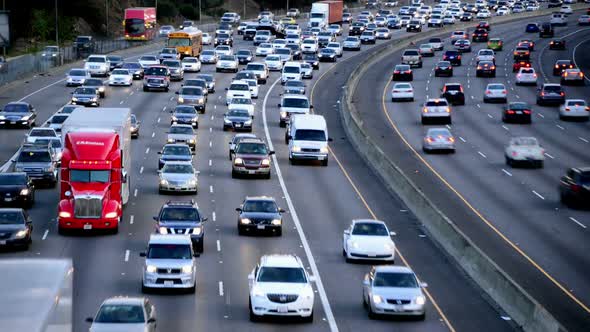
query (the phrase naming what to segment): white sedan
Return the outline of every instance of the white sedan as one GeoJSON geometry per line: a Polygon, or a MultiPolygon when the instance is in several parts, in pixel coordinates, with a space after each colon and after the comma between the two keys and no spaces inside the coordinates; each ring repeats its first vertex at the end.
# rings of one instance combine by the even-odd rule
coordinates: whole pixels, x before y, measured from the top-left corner
{"type": "Polygon", "coordinates": [[[262,43],[256,48],[255,53],[255,55],[258,56],[266,56],[274,53],[274,49],[271,43],[262,43]]]}
{"type": "Polygon", "coordinates": [[[395,245],[391,238],[394,232],[389,232],[384,222],[376,220],[360,219],[362,220],[353,220],[350,226],[343,232],[343,254],[348,262],[355,260],[376,260],[385,261],[393,263],[395,258],[395,245]]]}
{"type": "Polygon", "coordinates": [[[343,54],[343,48],[341,43],[339,42],[330,42],[326,47],[326,48],[333,49],[338,57],[341,57],[343,54]]]}
{"type": "Polygon", "coordinates": [[[573,10],[570,5],[564,5],[560,8],[559,12],[564,14],[569,15],[573,13],[573,10]]]}
{"type": "Polygon", "coordinates": [[[403,83],[399,82],[401,83],[395,83],[392,89],[391,94],[391,101],[393,102],[403,100],[414,101],[414,93],[412,85],[409,83],[403,83]]]}
{"type": "Polygon", "coordinates": [[[109,85],[122,85],[131,86],[133,82],[133,76],[131,72],[129,70],[125,69],[114,69],[111,73],[110,77],[109,78],[109,85]]]}
{"type": "Polygon", "coordinates": [[[563,120],[570,118],[582,119],[588,121],[590,118],[590,108],[584,99],[566,99],[564,104],[560,106],[559,114],[559,118],[563,120]]]}
{"type": "Polygon", "coordinates": [[[507,102],[507,90],[505,85],[501,83],[491,83],[487,85],[485,90],[483,100],[485,104],[490,102],[497,101],[505,103],[507,102]]]}
{"type": "Polygon", "coordinates": [[[210,45],[212,42],[212,36],[208,33],[203,33],[202,36],[202,44],[205,45],[210,45]]]}
{"type": "Polygon", "coordinates": [[[529,164],[535,167],[542,168],[545,158],[544,154],[545,152],[538,142],[536,138],[532,137],[512,137],[505,151],[506,164],[515,168],[519,164],[529,164]]]}
{"type": "Polygon", "coordinates": [[[480,11],[476,14],[476,18],[478,19],[482,19],[491,18],[491,13],[487,10],[483,9],[485,10],[480,11]]]}
{"type": "Polygon", "coordinates": [[[201,63],[199,59],[195,57],[185,57],[182,61],[182,67],[185,72],[199,72],[201,69],[201,63]]]}
{"type": "Polygon", "coordinates": [[[480,49],[477,54],[476,59],[476,63],[478,63],[481,61],[491,61],[495,63],[495,54],[493,50],[489,49],[480,49]]]}
{"type": "Polygon", "coordinates": [[[520,68],[518,73],[516,75],[515,84],[518,85],[522,85],[526,84],[535,85],[537,84],[537,79],[538,75],[536,73],[534,68],[520,68]]]}
{"type": "Polygon", "coordinates": [[[283,61],[279,55],[270,55],[266,57],[265,62],[267,66],[270,71],[278,71],[282,70],[283,65],[283,61]]]}

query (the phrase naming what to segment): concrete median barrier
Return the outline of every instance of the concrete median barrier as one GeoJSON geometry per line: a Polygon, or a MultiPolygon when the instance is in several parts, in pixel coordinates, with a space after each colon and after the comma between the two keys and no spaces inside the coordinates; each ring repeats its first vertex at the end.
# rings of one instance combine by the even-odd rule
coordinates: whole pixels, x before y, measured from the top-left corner
{"type": "MultiPolygon", "coordinates": [[[[533,298],[490,258],[446,216],[435,205],[404,173],[370,136],[352,100],[352,96],[360,78],[367,69],[378,60],[421,40],[431,37],[474,26],[474,21],[417,34],[408,38],[393,41],[381,47],[368,51],[363,62],[352,72],[347,83],[344,87],[340,103],[343,126],[354,147],[373,169],[383,180],[389,190],[401,198],[423,224],[438,243],[493,300],[525,331],[564,332],[565,328],[541,305],[533,298]]],[[[554,9],[545,9],[540,11],[507,16],[495,17],[489,20],[492,24],[502,23],[547,15],[555,11],[554,9]]],[[[574,10],[584,8],[588,5],[579,4],[572,6],[574,10]]]]}

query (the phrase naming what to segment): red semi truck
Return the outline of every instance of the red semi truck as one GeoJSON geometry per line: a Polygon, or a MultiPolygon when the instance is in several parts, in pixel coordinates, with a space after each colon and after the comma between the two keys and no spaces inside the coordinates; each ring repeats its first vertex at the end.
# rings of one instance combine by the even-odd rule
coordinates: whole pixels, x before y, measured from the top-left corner
{"type": "Polygon", "coordinates": [[[156,37],[156,8],[152,7],[138,7],[136,8],[129,8],[125,9],[123,25],[124,27],[124,35],[126,40],[150,40],[156,37]]]}
{"type": "Polygon", "coordinates": [[[60,199],[58,207],[58,230],[61,235],[69,230],[108,230],[116,234],[123,213],[123,205],[127,203],[129,196],[130,180],[127,173],[131,166],[130,154],[131,130],[131,113],[129,108],[101,108],[89,110],[80,107],[74,111],[63,124],[62,133],[64,150],[62,155],[60,191],[60,199]]]}

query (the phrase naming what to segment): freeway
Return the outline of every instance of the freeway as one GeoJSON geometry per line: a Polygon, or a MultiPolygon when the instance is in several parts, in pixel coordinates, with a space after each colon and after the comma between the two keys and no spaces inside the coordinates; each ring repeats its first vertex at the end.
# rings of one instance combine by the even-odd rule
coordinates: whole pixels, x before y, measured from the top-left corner
{"type": "MultiPolygon", "coordinates": [[[[362,54],[346,53],[337,64],[322,64],[307,85],[317,111],[327,116],[334,141],[331,148],[334,153],[328,167],[289,166],[286,147],[283,142],[284,129],[279,128],[277,103],[280,99],[279,73],[274,72],[267,84],[261,87],[254,120],[255,133],[273,145],[278,155],[271,180],[231,180],[227,148],[233,134],[222,131],[222,116],[226,109],[223,90],[231,81],[233,74],[216,74],[218,91],[209,97],[206,113],[200,118],[195,166],[200,172],[199,195],[178,197],[159,195],[157,191],[157,152],[163,146],[170,115],[168,111],[176,105],[174,93],[181,83],[173,83],[170,93],[142,93],[140,81],[129,88],[109,88],[102,107],[130,107],[142,123],[140,138],[132,143],[133,168],[130,173],[132,196],[118,234],[111,236],[61,236],[57,234],[55,218],[58,195],[57,190],[44,189],[37,192],[37,201],[31,212],[35,226],[33,246],[26,252],[3,252],[0,257],[72,257],[75,269],[75,331],[87,329],[84,318],[93,315],[104,298],[116,295],[140,295],[142,260],[138,257],[154,228],[152,217],[166,200],[194,198],[209,221],[206,227],[205,253],[198,258],[198,283],[196,295],[149,293],[158,311],[158,328],[165,331],[179,331],[196,329],[219,331],[275,331],[278,326],[270,322],[255,324],[248,322],[248,285],[246,277],[261,255],[269,253],[296,253],[319,279],[316,287],[315,320],[311,325],[279,325],[284,330],[325,331],[336,325],[341,332],[365,329],[373,331],[472,331],[484,328],[495,331],[507,331],[515,329],[504,316],[426,234],[424,229],[398,198],[392,196],[356,153],[345,137],[334,108],[347,72],[363,59],[362,54]],[[398,234],[394,239],[401,254],[397,264],[409,263],[421,279],[429,283],[426,320],[422,322],[399,320],[370,321],[361,303],[360,288],[363,275],[369,270],[367,265],[345,263],[341,255],[341,233],[353,218],[375,217],[382,219],[398,234]],[[266,195],[275,197],[281,206],[288,210],[282,237],[241,237],[237,235],[235,209],[246,195],[266,195]]],[[[42,122],[69,100],[70,89],[50,78],[37,78],[27,83],[22,82],[0,90],[2,102],[23,99],[37,106],[42,122]]],[[[11,129],[0,131],[0,138],[3,142],[0,158],[6,160],[16,151],[24,134],[22,130],[11,129]]],[[[234,49],[253,46],[237,38],[234,49]]],[[[124,54],[132,60],[141,54],[137,49],[124,54]]],[[[204,64],[202,72],[213,73],[215,68],[204,64]]],[[[404,31],[395,31],[395,37],[406,36],[404,31]]],[[[141,50],[146,53],[155,52],[154,48],[141,50]]]]}
{"type": "MultiPolygon", "coordinates": [[[[576,60],[581,67],[587,66],[590,29],[576,25],[577,15],[571,15],[568,27],[556,27],[556,37],[564,37],[568,44],[567,51],[548,50],[549,39],[539,39],[537,34],[525,33],[523,21],[491,26],[490,37],[504,38],[504,50],[496,54],[497,78],[475,78],[475,57],[478,50],[486,47],[484,43],[473,43],[473,52],[463,54],[463,65],[454,68],[453,77],[434,77],[434,64],[442,57],[440,52],[432,58],[424,58],[424,68],[414,70],[413,86],[416,102],[390,102],[392,67],[399,62],[401,51],[389,54],[366,70],[353,96],[353,100],[373,138],[444,213],[497,263],[571,331],[581,331],[590,324],[590,286],[587,275],[590,262],[586,254],[590,248],[587,228],[590,224],[587,211],[570,209],[560,203],[557,187],[560,178],[568,167],[586,165],[590,160],[586,152],[590,140],[588,122],[567,122],[558,119],[557,107],[535,106],[536,87],[515,85],[512,70],[512,50],[520,39],[533,38],[537,44],[531,58],[533,66],[539,73],[540,81],[559,83],[559,78],[551,74],[556,59],[572,59],[576,47],[576,60]],[[453,124],[449,127],[457,140],[457,150],[454,155],[426,154],[421,151],[426,127],[420,124],[420,111],[425,98],[437,98],[444,83],[461,83],[465,90],[466,106],[452,106],[453,124]],[[545,149],[545,167],[541,169],[515,169],[504,164],[504,148],[512,136],[535,136],[545,149]],[[503,83],[508,87],[508,101],[524,101],[533,105],[533,125],[505,124],[501,121],[502,104],[487,104],[482,101],[486,85],[493,82],[503,83]]],[[[566,98],[587,98],[590,94],[587,86],[565,86],[566,98]]],[[[451,46],[446,40],[445,50],[451,46]]]]}

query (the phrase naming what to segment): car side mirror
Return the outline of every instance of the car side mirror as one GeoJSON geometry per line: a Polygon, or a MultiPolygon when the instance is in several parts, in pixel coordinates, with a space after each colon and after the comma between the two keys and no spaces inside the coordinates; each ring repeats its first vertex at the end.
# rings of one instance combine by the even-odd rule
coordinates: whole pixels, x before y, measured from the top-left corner
{"type": "Polygon", "coordinates": [[[366,286],[370,286],[370,280],[368,278],[364,278],[366,279],[363,279],[363,285],[366,286]]]}
{"type": "Polygon", "coordinates": [[[203,223],[207,221],[208,221],[208,217],[203,217],[201,220],[202,224],[203,223]]]}
{"type": "Polygon", "coordinates": [[[276,107],[279,107],[280,109],[281,105],[280,103],[276,105],[278,106],[276,107]]]}
{"type": "Polygon", "coordinates": [[[332,142],[333,140],[333,138],[329,137],[328,140],[328,142],[332,142]]]}
{"type": "Polygon", "coordinates": [[[420,287],[423,288],[427,288],[428,286],[429,285],[425,282],[420,282],[420,287]]]}
{"type": "Polygon", "coordinates": [[[147,322],[149,324],[154,323],[156,322],[156,318],[152,318],[154,317],[150,318],[149,318],[147,322]]]}
{"type": "Polygon", "coordinates": [[[314,109],[314,106],[312,105],[310,105],[310,109],[314,109]]]}
{"type": "Polygon", "coordinates": [[[158,216],[154,216],[151,218],[155,221],[159,220],[158,219],[158,216]]]}
{"type": "Polygon", "coordinates": [[[69,93],[73,95],[74,93],[75,92],[71,92],[69,93]]]}
{"type": "Polygon", "coordinates": [[[146,257],[146,255],[147,257],[146,252],[141,252],[139,253],[140,257],[146,257]]]}
{"type": "Polygon", "coordinates": [[[242,212],[242,208],[239,207],[235,209],[237,212],[242,212]]]}
{"type": "Polygon", "coordinates": [[[309,276],[308,278],[310,282],[316,282],[316,277],[314,276],[309,276]]]}
{"type": "Polygon", "coordinates": [[[174,93],[178,95],[180,93],[177,91],[174,93]]]}
{"type": "Polygon", "coordinates": [[[274,155],[275,153],[275,151],[269,151],[269,155],[274,155]]]}
{"type": "Polygon", "coordinates": [[[344,230],[344,234],[349,235],[350,235],[350,230],[346,229],[348,230],[344,230]]]}
{"type": "Polygon", "coordinates": [[[391,236],[396,236],[397,235],[396,232],[392,231],[390,231],[389,234],[391,236]]]}
{"type": "Polygon", "coordinates": [[[285,210],[286,209],[280,208],[278,209],[279,213],[284,213],[287,211],[285,210]]]}
{"type": "Polygon", "coordinates": [[[248,280],[252,282],[253,280],[254,282],[254,273],[250,273],[248,276],[248,280]]]}
{"type": "Polygon", "coordinates": [[[87,317],[85,320],[85,322],[92,323],[93,322],[93,318],[91,317],[87,317]]]}

